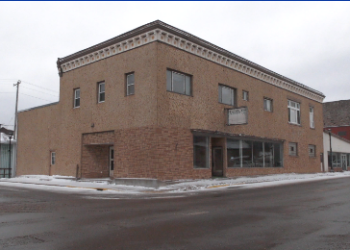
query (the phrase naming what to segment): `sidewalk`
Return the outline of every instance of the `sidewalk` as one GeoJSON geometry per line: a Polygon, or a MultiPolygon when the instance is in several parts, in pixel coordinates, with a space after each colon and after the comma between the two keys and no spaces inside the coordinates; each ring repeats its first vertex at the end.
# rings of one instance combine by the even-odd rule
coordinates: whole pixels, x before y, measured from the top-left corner
{"type": "Polygon", "coordinates": [[[4,178],[0,179],[0,185],[12,186],[16,186],[46,190],[59,189],[63,191],[72,191],[76,192],[89,190],[94,191],[102,191],[124,193],[158,193],[200,191],[210,190],[220,188],[234,187],[241,188],[256,188],[260,187],[282,185],[296,183],[330,179],[335,178],[350,177],[350,171],[345,172],[306,174],[286,174],[270,175],[247,177],[223,178],[217,178],[201,180],[185,180],[164,182],[153,179],[118,179],[112,180],[108,178],[102,179],[85,179],[77,180],[73,177],[65,176],[28,175],[7,179],[4,178]]]}

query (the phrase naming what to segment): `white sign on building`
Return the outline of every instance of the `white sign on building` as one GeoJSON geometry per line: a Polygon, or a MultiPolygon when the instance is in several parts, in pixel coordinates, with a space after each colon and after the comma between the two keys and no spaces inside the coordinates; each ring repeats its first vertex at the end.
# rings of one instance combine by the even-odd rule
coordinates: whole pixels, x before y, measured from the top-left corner
{"type": "Polygon", "coordinates": [[[247,107],[242,107],[240,108],[228,109],[228,125],[232,125],[247,124],[248,122],[248,111],[247,107]]]}

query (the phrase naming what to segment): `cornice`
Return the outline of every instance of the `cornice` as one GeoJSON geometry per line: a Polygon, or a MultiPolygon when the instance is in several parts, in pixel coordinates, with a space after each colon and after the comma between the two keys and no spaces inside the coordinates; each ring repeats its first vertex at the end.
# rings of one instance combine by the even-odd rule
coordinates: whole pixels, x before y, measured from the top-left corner
{"type": "Polygon", "coordinates": [[[297,94],[322,103],[325,96],[320,92],[307,86],[280,75],[257,64],[243,58],[206,41],[174,27],[157,20],[157,21],[150,23],[106,41],[66,57],[58,59],[57,64],[60,76],[64,73],[104,59],[136,48],[156,41],[164,43],[221,65],[232,69],[273,85],[287,90],[297,94]]]}

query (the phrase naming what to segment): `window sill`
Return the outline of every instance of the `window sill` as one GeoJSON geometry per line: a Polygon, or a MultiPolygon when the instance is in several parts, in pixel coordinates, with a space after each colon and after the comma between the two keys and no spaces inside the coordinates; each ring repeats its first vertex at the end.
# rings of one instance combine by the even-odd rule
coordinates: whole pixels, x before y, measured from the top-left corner
{"type": "Polygon", "coordinates": [[[81,106],[77,107],[73,107],[73,109],[79,109],[80,107],[81,106]]]}
{"type": "Polygon", "coordinates": [[[302,127],[301,124],[297,124],[288,122],[289,125],[298,126],[298,127],[302,127]]]}
{"type": "Polygon", "coordinates": [[[185,94],[172,91],[168,90],[167,91],[167,92],[181,95],[186,96],[193,97],[193,95],[189,95],[185,94]]]}
{"type": "Polygon", "coordinates": [[[217,102],[220,104],[232,107],[236,107],[236,105],[226,104],[227,103],[217,102]]]}
{"type": "Polygon", "coordinates": [[[103,103],[106,101],[101,101],[99,102],[98,103],[98,104],[103,103]]]}
{"type": "Polygon", "coordinates": [[[199,170],[210,170],[210,168],[208,167],[195,167],[192,169],[199,170]]]}

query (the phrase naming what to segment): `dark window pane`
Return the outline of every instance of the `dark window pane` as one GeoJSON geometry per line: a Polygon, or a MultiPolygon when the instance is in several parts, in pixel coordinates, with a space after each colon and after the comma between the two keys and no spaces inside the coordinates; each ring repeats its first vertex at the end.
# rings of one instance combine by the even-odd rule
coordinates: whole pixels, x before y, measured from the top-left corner
{"type": "Polygon", "coordinates": [[[242,141],[242,153],[243,163],[243,167],[252,167],[252,142],[248,141],[242,141]]]}
{"type": "Polygon", "coordinates": [[[187,95],[191,95],[191,78],[188,76],[186,76],[186,89],[185,94],[187,95]]]}
{"type": "Polygon", "coordinates": [[[98,101],[102,102],[105,101],[105,93],[103,92],[104,93],[100,93],[100,100],[98,101]]]}
{"type": "Polygon", "coordinates": [[[271,143],[265,143],[264,148],[265,163],[265,167],[273,167],[273,159],[274,145],[271,143]]]}
{"type": "Polygon", "coordinates": [[[128,85],[133,84],[134,84],[134,74],[130,74],[128,75],[127,76],[127,83],[128,85]]]}
{"type": "Polygon", "coordinates": [[[99,85],[100,87],[100,92],[104,92],[105,90],[105,84],[104,83],[99,85]]]}
{"type": "Polygon", "coordinates": [[[208,167],[208,141],[207,137],[198,136],[194,136],[193,142],[194,154],[194,167],[197,168],[204,168],[208,167]]]}
{"type": "Polygon", "coordinates": [[[227,161],[228,167],[240,167],[241,158],[240,155],[240,141],[238,140],[232,140],[228,139],[227,142],[227,161]]]}
{"type": "Polygon", "coordinates": [[[131,85],[127,87],[128,92],[127,95],[133,95],[134,93],[134,85],[131,85]]]}
{"type": "Polygon", "coordinates": [[[79,107],[80,105],[80,99],[81,98],[75,100],[75,107],[79,107]]]}
{"type": "Polygon", "coordinates": [[[274,150],[273,152],[274,156],[273,160],[274,158],[273,166],[276,167],[282,167],[282,144],[276,143],[274,143],[274,150]]]}
{"type": "Polygon", "coordinates": [[[220,86],[221,90],[221,102],[225,104],[232,105],[234,104],[234,90],[231,88],[224,86],[220,86]]]}
{"type": "Polygon", "coordinates": [[[263,161],[264,156],[263,147],[263,143],[261,142],[253,142],[253,159],[254,167],[263,167],[263,161]]]}
{"type": "Polygon", "coordinates": [[[172,72],[169,70],[167,70],[167,89],[168,91],[172,91],[171,85],[172,79],[172,72]]]}
{"type": "Polygon", "coordinates": [[[178,93],[185,94],[185,84],[186,80],[185,79],[185,75],[179,74],[175,72],[174,71],[172,76],[173,78],[173,91],[178,93]]]}

